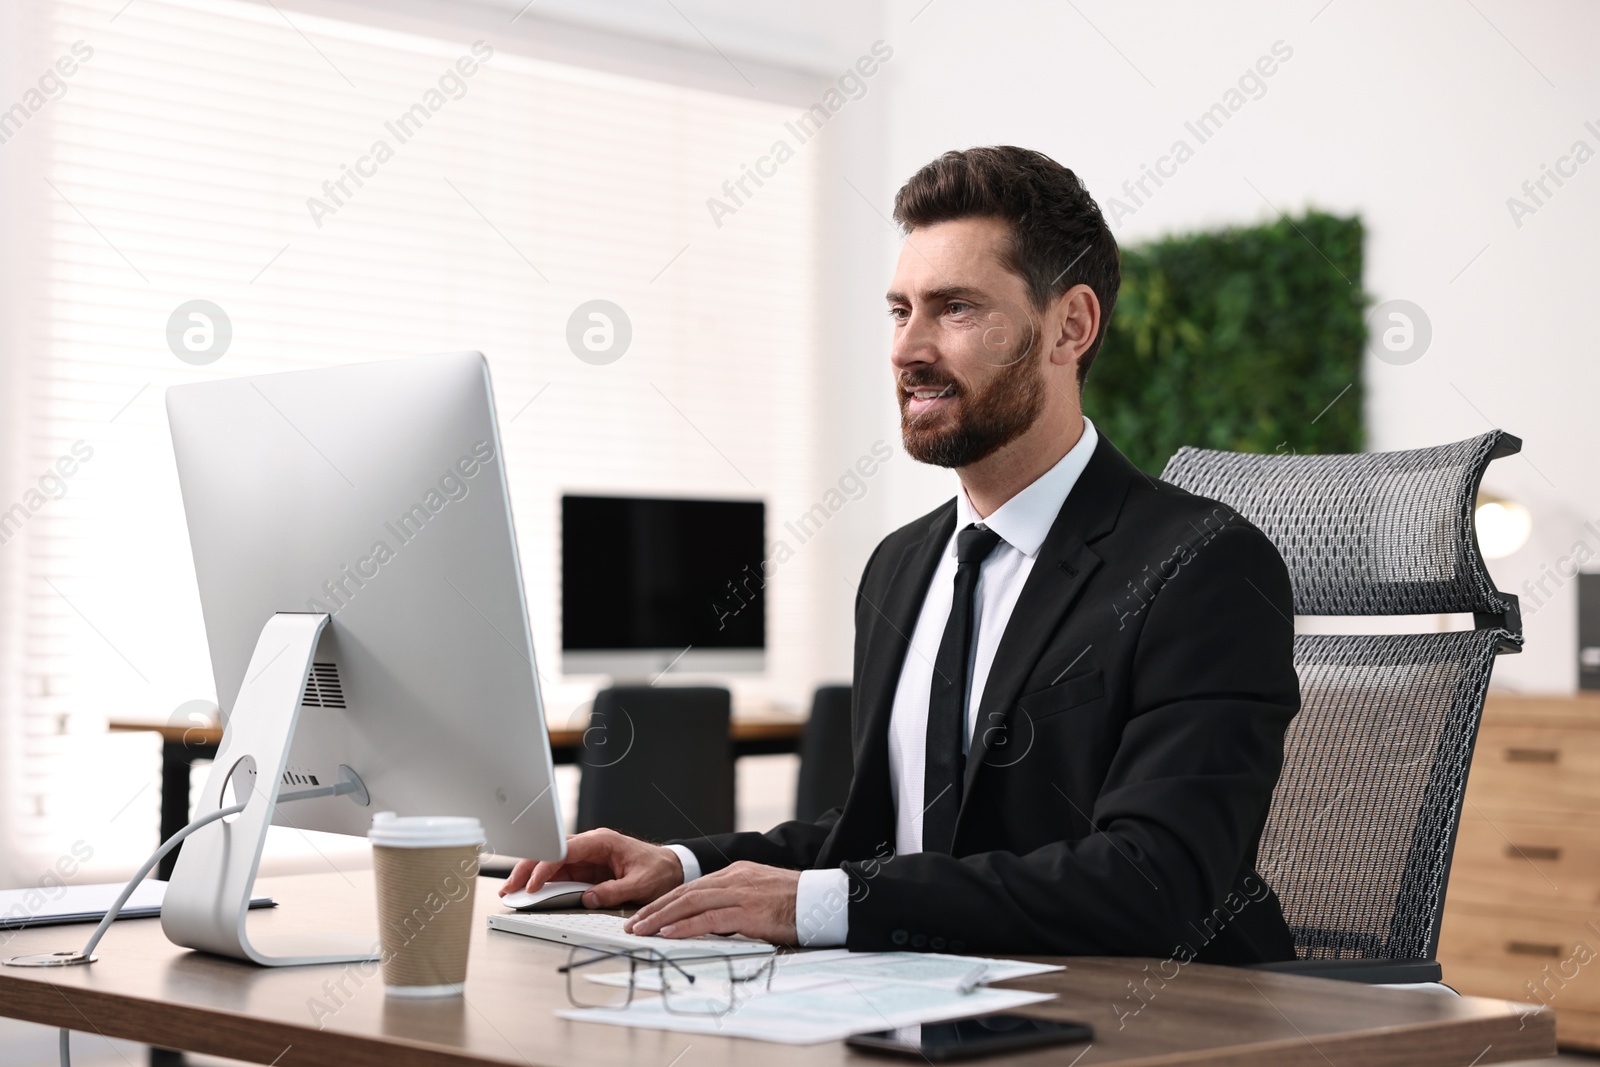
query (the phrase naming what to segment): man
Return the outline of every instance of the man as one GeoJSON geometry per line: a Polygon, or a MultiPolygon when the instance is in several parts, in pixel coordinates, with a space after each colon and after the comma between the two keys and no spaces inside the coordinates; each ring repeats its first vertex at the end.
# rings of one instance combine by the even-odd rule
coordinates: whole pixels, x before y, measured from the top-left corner
{"type": "Polygon", "coordinates": [[[1292,657],[1292,597],[1285,565],[1265,536],[1229,510],[1140,473],[1081,415],[1081,387],[1103,340],[1120,281],[1118,250],[1096,204],[1073,173],[1037,152],[999,146],[948,153],[920,170],[896,195],[895,216],[907,235],[888,297],[894,335],[891,353],[907,453],[958,472],[957,499],[886,537],[867,563],[855,605],[854,780],[846,804],[816,821],[657,846],[601,829],[572,837],[564,863],[520,863],[502,892],[568,878],[598,883],[583,899],[592,908],[647,901],[630,921],[631,933],[676,937],[735,932],[778,943],[988,953],[1172,955],[1209,962],[1240,963],[1293,958],[1293,945],[1276,897],[1253,868],[1282,755],[1283,735],[1300,702],[1292,657]]]}

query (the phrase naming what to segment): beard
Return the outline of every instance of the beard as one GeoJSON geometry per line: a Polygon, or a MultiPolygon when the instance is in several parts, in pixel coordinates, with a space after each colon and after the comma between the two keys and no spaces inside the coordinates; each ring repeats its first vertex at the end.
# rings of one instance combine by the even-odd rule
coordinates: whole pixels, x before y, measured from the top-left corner
{"type": "Polygon", "coordinates": [[[1034,338],[1007,353],[1005,364],[980,390],[970,390],[946,372],[930,367],[907,372],[899,378],[903,444],[908,455],[920,462],[947,468],[961,468],[982,461],[1026,432],[1038,419],[1045,402],[1045,383],[1036,358],[1034,338]],[[954,402],[943,409],[917,416],[910,415],[908,389],[946,388],[954,402]]]}

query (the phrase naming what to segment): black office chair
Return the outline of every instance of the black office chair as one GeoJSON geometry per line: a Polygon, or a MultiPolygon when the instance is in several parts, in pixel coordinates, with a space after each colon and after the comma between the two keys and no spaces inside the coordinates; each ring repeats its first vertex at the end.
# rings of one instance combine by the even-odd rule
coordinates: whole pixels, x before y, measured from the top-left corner
{"type": "Polygon", "coordinates": [[[851,687],[847,685],[826,685],[816,689],[811,712],[800,742],[800,766],[796,794],[795,819],[811,822],[830,810],[844,805],[853,777],[853,754],[851,720],[851,687]]]}
{"type": "Polygon", "coordinates": [[[1296,635],[1294,648],[1303,706],[1288,730],[1285,762],[1260,847],[1259,870],[1279,895],[1301,958],[1267,968],[1368,982],[1428,982],[1442,979],[1435,958],[1451,860],[1469,767],[1494,657],[1521,649],[1523,639],[1518,599],[1495,589],[1478,549],[1473,520],[1478,487],[1488,462],[1520,451],[1520,439],[1498,431],[1453,444],[1410,451],[1349,455],[1253,455],[1183,448],[1167,463],[1163,479],[1226,503],[1263,530],[1282,553],[1292,579],[1296,614],[1342,616],[1472,613],[1475,628],[1461,631],[1380,635],[1296,635]]]}
{"type": "Polygon", "coordinates": [[[728,689],[705,687],[636,687],[609,687],[596,696],[577,760],[581,769],[577,821],[579,831],[605,826],[645,840],[658,841],[732,832],[735,826],[734,759],[730,735],[731,699],[728,689]]]}

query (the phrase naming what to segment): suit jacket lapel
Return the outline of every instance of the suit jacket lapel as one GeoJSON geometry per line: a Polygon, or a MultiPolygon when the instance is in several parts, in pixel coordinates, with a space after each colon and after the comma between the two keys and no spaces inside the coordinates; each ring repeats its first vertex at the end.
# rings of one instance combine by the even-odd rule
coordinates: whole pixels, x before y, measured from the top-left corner
{"type": "Polygon", "coordinates": [[[859,708],[866,716],[871,737],[887,737],[887,728],[905,656],[935,570],[953,532],[956,506],[953,500],[933,515],[925,537],[902,552],[881,602],[865,600],[873,593],[863,589],[863,596],[873,617],[873,627],[868,637],[859,708]]]}
{"type": "Polygon", "coordinates": [[[903,663],[931,580],[954,529],[955,505],[953,500],[932,515],[923,539],[903,551],[887,584],[863,585],[861,594],[871,620],[860,676],[856,682],[855,713],[863,724],[857,738],[856,781],[824,857],[825,865],[834,865],[836,852],[854,857],[852,848],[874,850],[882,839],[893,845],[895,822],[895,799],[891,794],[888,758],[888,729],[903,663]],[[850,841],[836,840],[848,834],[850,841]]]}
{"type": "Polygon", "coordinates": [[[1040,549],[1003,634],[985,684],[965,772],[964,789],[968,795],[999,729],[1006,721],[1044,649],[1102,561],[1089,546],[1113,528],[1132,480],[1141,474],[1104,436],[1067,498],[1040,549]]]}

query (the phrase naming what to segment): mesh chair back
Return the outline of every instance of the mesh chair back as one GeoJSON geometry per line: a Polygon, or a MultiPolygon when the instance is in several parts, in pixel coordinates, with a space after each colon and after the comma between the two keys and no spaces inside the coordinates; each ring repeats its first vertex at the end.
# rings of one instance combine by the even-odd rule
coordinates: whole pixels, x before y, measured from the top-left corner
{"type": "Polygon", "coordinates": [[[1357,455],[1265,456],[1182,448],[1169,463],[1162,478],[1230,506],[1265,532],[1283,555],[1292,580],[1297,615],[1398,615],[1472,612],[1475,630],[1377,635],[1296,635],[1294,652],[1303,705],[1286,734],[1284,766],[1260,846],[1257,868],[1278,893],[1301,958],[1431,959],[1436,950],[1449,870],[1471,756],[1495,654],[1521,649],[1522,637],[1516,598],[1496,590],[1483,565],[1472,522],[1476,491],[1489,460],[1518,450],[1520,441],[1498,431],[1466,441],[1416,451],[1357,455]]]}
{"type": "Polygon", "coordinates": [[[597,693],[579,757],[581,770],[577,822],[579,831],[605,826],[644,840],[660,841],[732,832],[735,826],[733,749],[730,734],[731,696],[723,687],[612,687],[597,693]]]}
{"type": "Polygon", "coordinates": [[[1258,869],[1279,895],[1300,956],[1381,959],[1432,959],[1471,753],[1494,655],[1495,636],[1490,630],[1398,635],[1299,635],[1294,644],[1303,702],[1286,743],[1285,763],[1259,850],[1258,869]]]}
{"type": "Polygon", "coordinates": [[[1172,457],[1161,477],[1190,491],[1229,504],[1263,531],[1278,548],[1291,574],[1297,615],[1397,615],[1443,613],[1506,614],[1516,600],[1497,591],[1481,560],[1472,523],[1479,483],[1489,460],[1520,450],[1519,440],[1496,430],[1462,442],[1411,451],[1342,455],[1257,455],[1182,448],[1172,457]]]}

